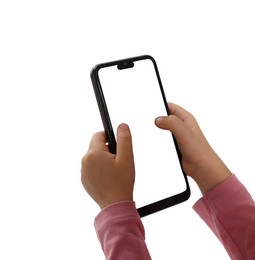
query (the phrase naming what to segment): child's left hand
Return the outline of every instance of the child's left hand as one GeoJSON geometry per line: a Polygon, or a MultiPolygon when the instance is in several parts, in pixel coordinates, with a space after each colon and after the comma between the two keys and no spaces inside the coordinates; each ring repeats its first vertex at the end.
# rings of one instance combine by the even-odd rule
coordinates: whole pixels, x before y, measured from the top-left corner
{"type": "Polygon", "coordinates": [[[81,179],[82,183],[85,189],[88,193],[95,201],[99,205],[101,209],[113,203],[121,201],[133,201],[133,192],[135,177],[135,169],[133,155],[131,134],[129,128],[126,124],[121,124],[117,130],[117,155],[110,153],[106,144],[106,140],[104,132],[99,132],[93,135],[90,143],[88,153],[82,158],[81,179]]]}

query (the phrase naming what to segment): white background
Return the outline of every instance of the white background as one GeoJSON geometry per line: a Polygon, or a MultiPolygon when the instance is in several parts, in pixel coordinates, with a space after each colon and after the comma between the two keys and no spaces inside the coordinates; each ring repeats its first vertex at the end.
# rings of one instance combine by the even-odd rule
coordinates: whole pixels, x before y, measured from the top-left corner
{"type": "MultiPolygon", "coordinates": [[[[87,148],[91,135],[102,127],[89,75],[91,67],[97,63],[144,54],[151,54],[157,61],[168,100],[180,104],[194,114],[210,143],[229,167],[255,197],[254,156],[255,132],[254,115],[255,107],[253,89],[255,85],[254,71],[255,67],[255,5],[253,1],[110,1],[56,1],[21,1],[1,0],[0,5],[0,259],[104,259],[102,252],[94,231],[93,222],[99,208],[85,192],[80,182],[80,161],[87,148]]],[[[143,219],[146,231],[147,243],[153,259],[229,259],[223,247],[191,208],[200,195],[197,186],[191,180],[192,196],[188,202],[143,219]]]]}

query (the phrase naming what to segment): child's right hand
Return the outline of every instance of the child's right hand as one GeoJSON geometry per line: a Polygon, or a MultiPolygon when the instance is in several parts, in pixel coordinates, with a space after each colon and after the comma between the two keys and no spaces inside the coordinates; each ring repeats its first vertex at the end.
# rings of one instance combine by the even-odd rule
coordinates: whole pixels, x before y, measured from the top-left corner
{"type": "Polygon", "coordinates": [[[159,117],[155,120],[155,124],[162,129],[171,131],[175,137],[182,156],[182,165],[185,173],[196,181],[203,195],[231,175],[231,173],[222,161],[217,155],[207,141],[193,115],[181,107],[173,103],[169,103],[170,116],[159,117]]]}

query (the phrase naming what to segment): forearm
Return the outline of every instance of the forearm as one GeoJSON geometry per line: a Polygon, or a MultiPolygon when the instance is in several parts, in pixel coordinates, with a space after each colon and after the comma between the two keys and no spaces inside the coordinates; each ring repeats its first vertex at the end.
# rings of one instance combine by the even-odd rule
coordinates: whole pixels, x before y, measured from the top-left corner
{"type": "Polygon", "coordinates": [[[119,202],[111,205],[103,209],[95,219],[95,228],[104,253],[107,260],[114,259],[125,259],[144,260],[151,259],[145,243],[145,232],[142,223],[135,207],[135,202],[119,202]]]}
{"type": "Polygon", "coordinates": [[[237,179],[233,174],[232,176],[227,179],[210,191],[194,205],[194,209],[212,230],[222,243],[232,259],[240,260],[241,259],[255,259],[255,203],[246,189],[237,179]]]}
{"type": "Polygon", "coordinates": [[[203,195],[207,193],[215,187],[231,176],[231,172],[224,163],[215,152],[211,149],[210,155],[207,156],[196,169],[192,174],[192,176],[191,176],[195,181],[200,189],[200,190],[203,195]]]}

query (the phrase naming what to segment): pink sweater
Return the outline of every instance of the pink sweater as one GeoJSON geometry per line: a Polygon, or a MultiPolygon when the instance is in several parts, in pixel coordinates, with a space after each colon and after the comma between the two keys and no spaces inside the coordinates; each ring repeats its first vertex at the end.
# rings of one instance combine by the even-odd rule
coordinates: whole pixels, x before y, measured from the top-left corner
{"type": "MultiPolygon", "coordinates": [[[[248,260],[255,259],[255,204],[252,198],[246,189],[238,180],[234,174],[209,192],[194,205],[194,209],[210,228],[222,243],[232,260],[234,259],[239,260],[243,259],[248,260]]],[[[103,209],[95,219],[95,228],[104,253],[107,259],[116,260],[129,259],[136,260],[151,259],[145,243],[145,232],[139,216],[136,210],[134,202],[119,202],[111,205],[103,209]]]]}

